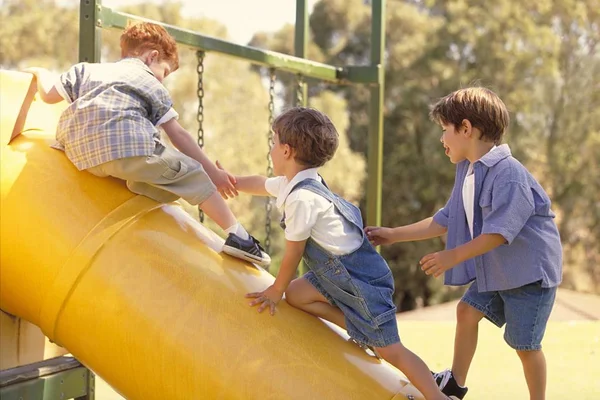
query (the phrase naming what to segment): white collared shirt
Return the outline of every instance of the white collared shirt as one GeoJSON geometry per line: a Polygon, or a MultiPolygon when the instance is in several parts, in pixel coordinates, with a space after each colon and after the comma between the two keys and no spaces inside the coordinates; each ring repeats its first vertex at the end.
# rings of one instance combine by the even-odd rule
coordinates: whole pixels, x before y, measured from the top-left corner
{"type": "Polygon", "coordinates": [[[313,179],[321,181],[318,175],[318,168],[313,168],[300,171],[289,183],[285,176],[268,178],[265,183],[265,188],[272,196],[276,197],[276,206],[280,211],[285,212],[286,220],[285,238],[290,241],[302,241],[311,238],[328,251],[336,255],[348,254],[359,248],[362,244],[362,235],[358,228],[345,219],[338,213],[333,204],[323,197],[305,189],[300,189],[290,192],[296,184],[306,179],[313,179]]]}

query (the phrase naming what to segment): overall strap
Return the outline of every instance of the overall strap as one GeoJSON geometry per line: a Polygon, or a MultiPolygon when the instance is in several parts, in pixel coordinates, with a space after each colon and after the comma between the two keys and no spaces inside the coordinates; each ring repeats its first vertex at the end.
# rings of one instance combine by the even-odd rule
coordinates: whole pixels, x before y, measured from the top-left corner
{"type": "Polygon", "coordinates": [[[320,182],[314,179],[305,179],[294,186],[290,192],[291,193],[296,190],[301,189],[308,190],[326,199],[331,202],[339,213],[347,220],[358,227],[358,228],[362,233],[363,227],[363,223],[359,208],[331,192],[324,182],[320,182]]]}

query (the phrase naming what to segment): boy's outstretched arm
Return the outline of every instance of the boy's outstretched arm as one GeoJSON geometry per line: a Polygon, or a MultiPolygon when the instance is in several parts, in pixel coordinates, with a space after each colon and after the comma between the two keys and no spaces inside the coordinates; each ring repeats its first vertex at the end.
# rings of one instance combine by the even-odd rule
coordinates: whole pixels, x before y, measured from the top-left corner
{"type": "MultiPolygon", "coordinates": [[[[257,196],[270,196],[269,192],[265,189],[265,183],[267,179],[265,176],[255,175],[251,176],[235,176],[236,181],[235,186],[238,191],[250,194],[257,196]]],[[[217,160],[217,165],[220,169],[221,167],[220,163],[217,160]]]]}
{"type": "Polygon", "coordinates": [[[265,308],[269,307],[271,315],[274,315],[276,305],[281,299],[290,283],[294,278],[300,261],[304,252],[307,240],[299,241],[292,241],[286,240],[285,253],[276,279],[273,285],[261,292],[247,293],[246,297],[255,299],[248,304],[251,306],[260,305],[257,312],[262,312],[265,308]]]}
{"type": "Polygon", "coordinates": [[[235,185],[235,178],[224,170],[219,168],[209,159],[189,133],[183,128],[174,117],[161,125],[164,130],[175,147],[183,153],[201,163],[204,169],[215,185],[223,198],[234,197],[238,195],[235,185]]]}
{"type": "Polygon", "coordinates": [[[462,262],[474,257],[484,254],[505,243],[506,239],[501,234],[482,234],[474,239],[464,244],[453,249],[432,253],[425,256],[420,260],[421,268],[428,275],[432,274],[437,278],[447,270],[462,262]]]}
{"type": "Polygon", "coordinates": [[[433,217],[428,218],[413,224],[394,228],[366,226],[365,231],[368,239],[375,245],[386,245],[398,242],[423,240],[438,237],[446,233],[447,228],[434,221],[433,217]]]}
{"type": "Polygon", "coordinates": [[[36,79],[37,83],[37,89],[41,99],[46,103],[51,104],[60,103],[63,99],[59,93],[54,85],[55,80],[56,82],[56,77],[46,69],[37,67],[32,67],[24,70],[24,72],[28,72],[34,75],[36,79]]]}

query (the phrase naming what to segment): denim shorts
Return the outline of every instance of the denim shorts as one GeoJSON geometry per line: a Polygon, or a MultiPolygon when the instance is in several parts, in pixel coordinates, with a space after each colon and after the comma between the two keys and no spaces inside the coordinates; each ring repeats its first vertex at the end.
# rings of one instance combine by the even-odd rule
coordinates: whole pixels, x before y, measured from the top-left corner
{"type": "Polygon", "coordinates": [[[461,300],[483,313],[486,318],[499,327],[506,325],[504,336],[505,341],[516,350],[540,350],[547,323],[554,303],[556,292],[556,287],[548,288],[543,288],[540,281],[516,288],[508,290],[484,292],[478,292],[476,281],[472,284],[463,296],[461,300]]]}
{"type": "Polygon", "coordinates": [[[303,277],[309,282],[333,305],[341,309],[345,317],[346,328],[349,336],[360,343],[375,347],[384,347],[400,342],[395,314],[396,310],[392,298],[394,284],[392,273],[388,269],[385,275],[370,281],[358,280],[352,276],[342,263],[337,260],[333,266],[319,271],[309,271],[303,277]]]}

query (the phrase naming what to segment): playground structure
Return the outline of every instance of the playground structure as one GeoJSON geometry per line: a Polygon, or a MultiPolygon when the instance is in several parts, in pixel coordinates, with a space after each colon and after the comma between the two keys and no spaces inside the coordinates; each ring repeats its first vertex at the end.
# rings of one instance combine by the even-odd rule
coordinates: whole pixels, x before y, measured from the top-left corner
{"type": "MultiPolygon", "coordinates": [[[[2,336],[0,390],[3,399],[93,399],[93,374],[78,361],[100,375],[127,399],[247,398],[326,399],[397,399],[422,397],[394,368],[370,356],[349,341],[344,331],[282,303],[277,316],[267,321],[249,309],[243,294],[265,288],[274,278],[257,267],[219,254],[223,240],[187,215],[177,204],[161,204],[129,192],[121,181],[100,178],[76,170],[61,152],[51,149],[57,120],[66,103],[47,105],[36,98],[31,75],[3,70],[0,74],[1,130],[1,247],[0,298],[2,336]],[[45,340],[43,334],[77,358],[43,360],[67,351],[45,340]]],[[[384,0],[373,1],[373,66],[338,68],[298,58],[237,45],[170,26],[165,26],[178,42],[205,51],[215,51],[297,74],[342,83],[354,82],[372,85],[371,122],[370,128],[368,222],[379,223],[380,208],[383,71],[382,67],[384,0]]],[[[128,21],[143,19],[103,8],[99,2],[81,0],[80,61],[99,62],[101,27],[124,28],[128,21]]],[[[307,24],[306,1],[297,1],[296,54],[305,56],[307,24]]],[[[306,99],[306,84],[300,84],[298,98],[306,99]]]]}

